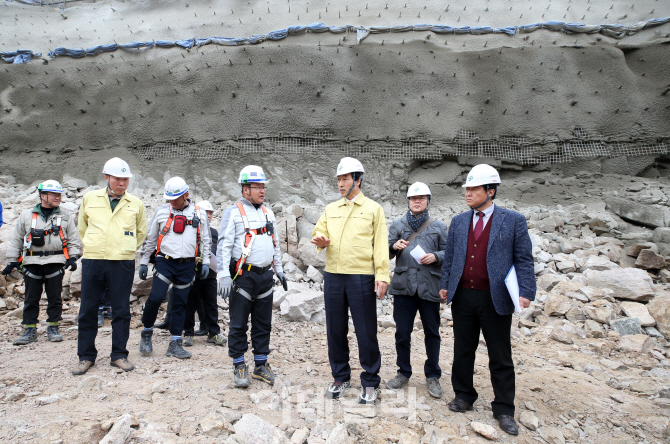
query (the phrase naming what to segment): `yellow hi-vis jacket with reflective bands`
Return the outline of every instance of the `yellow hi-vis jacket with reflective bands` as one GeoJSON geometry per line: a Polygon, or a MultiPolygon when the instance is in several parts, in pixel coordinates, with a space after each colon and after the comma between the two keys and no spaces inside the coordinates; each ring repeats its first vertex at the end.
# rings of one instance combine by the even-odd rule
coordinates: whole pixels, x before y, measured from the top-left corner
{"type": "Polygon", "coordinates": [[[120,260],[134,260],[136,251],[140,248],[146,237],[147,225],[144,204],[136,197],[131,195],[127,192],[122,196],[114,211],[112,211],[107,188],[91,191],[84,196],[79,210],[78,227],[79,233],[84,249],[82,258],[87,259],[120,260]]]}
{"type": "Polygon", "coordinates": [[[388,236],[384,212],[380,205],[360,193],[353,202],[348,202],[343,198],[326,206],[324,213],[320,217],[311,236],[324,236],[330,239],[330,243],[326,250],[326,272],[344,274],[375,275],[375,281],[390,282],[389,273],[389,261],[388,236]]]}

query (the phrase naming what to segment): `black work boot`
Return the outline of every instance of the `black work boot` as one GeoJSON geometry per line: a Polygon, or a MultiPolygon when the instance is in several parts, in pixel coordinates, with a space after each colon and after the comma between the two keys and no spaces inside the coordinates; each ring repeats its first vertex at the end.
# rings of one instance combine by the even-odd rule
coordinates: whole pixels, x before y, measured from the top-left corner
{"type": "Polygon", "coordinates": [[[170,316],[168,315],[167,314],[164,318],[163,322],[159,324],[155,324],[153,328],[157,328],[165,330],[169,328],[170,320],[170,316]]]}
{"type": "Polygon", "coordinates": [[[140,349],[140,353],[145,354],[149,354],[153,352],[152,343],[152,338],[153,330],[144,330],[141,332],[140,349]]]}
{"type": "Polygon", "coordinates": [[[36,327],[26,327],[24,330],[22,335],[13,341],[13,345],[24,345],[28,344],[32,342],[37,342],[37,331],[36,327]]]}
{"type": "Polygon", "coordinates": [[[267,383],[271,386],[273,386],[275,379],[275,375],[272,370],[269,364],[267,363],[257,366],[256,366],[252,374],[252,378],[261,380],[267,383]]]}
{"type": "Polygon", "coordinates": [[[180,359],[186,359],[191,357],[193,355],[189,352],[184,350],[182,346],[183,342],[181,338],[170,341],[168,348],[166,352],[166,356],[171,357],[176,357],[180,359]]]}
{"type": "Polygon", "coordinates": [[[51,342],[59,342],[63,341],[63,336],[59,333],[59,329],[58,325],[49,325],[46,332],[48,340],[51,342]]]}

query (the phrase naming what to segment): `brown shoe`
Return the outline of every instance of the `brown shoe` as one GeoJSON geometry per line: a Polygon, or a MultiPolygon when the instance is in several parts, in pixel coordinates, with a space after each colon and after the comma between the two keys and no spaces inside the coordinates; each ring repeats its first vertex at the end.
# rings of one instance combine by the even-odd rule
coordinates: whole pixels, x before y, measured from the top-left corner
{"type": "Polygon", "coordinates": [[[115,361],[113,361],[109,364],[113,367],[116,367],[121,369],[127,372],[131,371],[136,367],[131,363],[125,358],[122,358],[115,361]]]}
{"type": "Polygon", "coordinates": [[[468,411],[473,410],[473,406],[465,401],[459,398],[454,398],[452,401],[447,404],[450,410],[456,412],[462,413],[468,411]]]}
{"type": "Polygon", "coordinates": [[[75,375],[82,375],[86,373],[89,369],[91,367],[95,364],[94,363],[93,361],[84,360],[80,360],[77,366],[72,370],[72,374],[75,375]]]}

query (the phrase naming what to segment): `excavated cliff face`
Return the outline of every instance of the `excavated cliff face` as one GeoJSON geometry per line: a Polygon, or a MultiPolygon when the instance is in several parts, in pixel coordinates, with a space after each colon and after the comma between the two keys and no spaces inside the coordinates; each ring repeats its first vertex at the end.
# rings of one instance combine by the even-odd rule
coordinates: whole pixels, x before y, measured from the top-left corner
{"type": "Polygon", "coordinates": [[[5,2],[1,5],[0,50],[30,49],[43,55],[27,63],[0,67],[0,151],[0,169],[23,182],[70,172],[91,182],[97,182],[103,162],[114,154],[127,159],[141,179],[136,187],[160,185],[166,176],[180,174],[202,186],[212,195],[238,193],[233,182],[241,166],[252,163],[264,166],[283,194],[314,202],[332,197],[330,178],[340,156],[358,156],[372,173],[371,192],[385,198],[400,190],[419,162],[476,158],[501,160],[512,166],[560,163],[559,169],[600,171],[614,173],[665,175],[656,159],[670,150],[670,84],[670,24],[663,24],[617,40],[602,34],[570,34],[542,29],[526,34],[449,35],[418,31],[372,34],[357,45],[356,33],[307,33],[278,41],[233,47],[210,44],[190,49],[157,47],[117,51],[80,59],[46,56],[54,47],[85,48],[101,44],[223,36],[247,37],[294,25],[322,22],[329,26],[390,26],[419,23],[501,27],[556,20],[593,24],[626,23],[670,16],[670,3],[657,1],[573,4],[569,1],[515,3],[454,1],[447,7],[436,1],[391,5],[379,1],[334,5],[324,2],[291,2],[275,4],[264,2],[70,2],[64,9],[5,2]]]}

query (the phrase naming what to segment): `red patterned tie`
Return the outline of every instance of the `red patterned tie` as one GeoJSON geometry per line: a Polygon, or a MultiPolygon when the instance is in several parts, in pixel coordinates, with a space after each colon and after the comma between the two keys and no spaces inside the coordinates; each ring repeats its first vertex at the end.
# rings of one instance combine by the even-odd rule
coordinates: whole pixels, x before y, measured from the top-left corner
{"type": "Polygon", "coordinates": [[[476,224],[474,230],[474,234],[475,242],[479,238],[483,230],[483,226],[484,226],[483,222],[483,218],[485,214],[482,212],[478,212],[477,215],[479,219],[476,224]]]}

